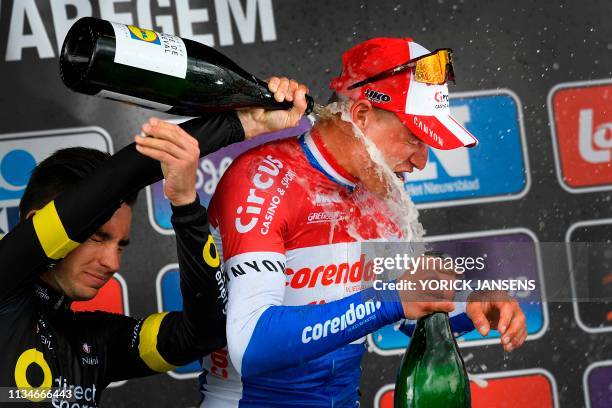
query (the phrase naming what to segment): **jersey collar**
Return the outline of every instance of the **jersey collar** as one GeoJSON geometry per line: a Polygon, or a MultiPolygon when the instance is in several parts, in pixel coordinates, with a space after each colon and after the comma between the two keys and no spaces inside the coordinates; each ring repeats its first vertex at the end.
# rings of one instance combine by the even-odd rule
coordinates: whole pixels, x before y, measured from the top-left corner
{"type": "Polygon", "coordinates": [[[356,186],[356,179],[342,168],[336,160],[324,146],[317,132],[309,131],[299,137],[300,145],[306,157],[312,166],[323,173],[330,180],[352,191],[356,186]]]}
{"type": "Polygon", "coordinates": [[[51,309],[55,310],[64,309],[70,309],[71,300],[64,295],[57,292],[44,282],[39,279],[34,282],[34,290],[35,294],[40,300],[44,304],[51,309]]]}

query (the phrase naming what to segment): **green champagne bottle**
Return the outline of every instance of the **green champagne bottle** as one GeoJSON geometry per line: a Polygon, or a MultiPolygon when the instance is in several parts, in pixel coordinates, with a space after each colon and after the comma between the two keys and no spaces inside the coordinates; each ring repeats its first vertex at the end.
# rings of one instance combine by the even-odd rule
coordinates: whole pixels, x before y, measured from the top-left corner
{"type": "MultiPolygon", "coordinates": [[[[260,107],[268,109],[288,109],[292,107],[292,102],[279,103],[275,100],[266,83],[250,74],[218,51],[201,43],[158,32],[90,17],[83,17],[73,24],[64,41],[60,57],[60,76],[65,85],[74,91],[129,103],[147,108],[184,116],[199,116],[203,113],[223,111],[252,107],[260,107]]],[[[308,105],[307,115],[314,109],[314,101],[307,95],[308,105]]]]}
{"type": "Polygon", "coordinates": [[[394,397],[394,408],[462,408],[471,407],[470,384],[464,364],[450,326],[449,318],[447,313],[438,312],[419,319],[408,349],[403,358],[396,382],[394,397]]]}

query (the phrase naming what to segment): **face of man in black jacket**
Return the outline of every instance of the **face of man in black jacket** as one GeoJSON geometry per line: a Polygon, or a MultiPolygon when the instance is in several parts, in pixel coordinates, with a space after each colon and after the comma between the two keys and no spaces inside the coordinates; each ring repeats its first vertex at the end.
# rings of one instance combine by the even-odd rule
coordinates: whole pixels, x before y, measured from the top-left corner
{"type": "MultiPolygon", "coordinates": [[[[132,195],[113,213],[111,218],[92,235],[60,261],[41,273],[40,278],[55,290],[73,300],[89,300],[95,297],[102,286],[119,270],[123,250],[128,245],[132,216],[132,208],[137,196],[132,195]]],[[[109,160],[110,155],[96,150],[79,147],[58,150],[38,165],[33,172],[20,205],[22,219],[28,219],[63,192],[80,182],[89,174],[109,160]]]]}
{"type": "Polygon", "coordinates": [[[84,301],[94,298],[98,292],[113,276],[120,268],[123,251],[129,243],[129,238],[132,216],[132,208],[124,203],[99,230],[57,264],[47,271],[41,274],[41,279],[51,286],[52,288],[73,300],[84,301]]]}

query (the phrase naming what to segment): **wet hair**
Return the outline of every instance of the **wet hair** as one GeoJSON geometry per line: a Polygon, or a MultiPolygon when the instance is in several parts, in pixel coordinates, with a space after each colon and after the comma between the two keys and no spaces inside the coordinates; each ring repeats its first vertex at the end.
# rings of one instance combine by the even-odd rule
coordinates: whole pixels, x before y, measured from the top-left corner
{"type": "MultiPolygon", "coordinates": [[[[33,170],[19,205],[20,219],[25,220],[29,212],[40,209],[69,188],[77,184],[101,165],[110,159],[111,155],[105,152],[94,149],[82,147],[72,147],[58,150],[38,164],[33,170]]],[[[123,200],[131,208],[137,200],[137,192],[123,200]]]]}

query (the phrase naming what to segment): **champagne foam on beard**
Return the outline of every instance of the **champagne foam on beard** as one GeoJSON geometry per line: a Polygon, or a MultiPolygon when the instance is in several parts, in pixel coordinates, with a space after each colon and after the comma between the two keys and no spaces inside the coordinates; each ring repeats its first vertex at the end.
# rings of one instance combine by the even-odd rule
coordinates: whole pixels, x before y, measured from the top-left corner
{"type": "MultiPolygon", "coordinates": [[[[406,191],[402,182],[395,174],[385,161],[383,156],[374,143],[366,137],[363,133],[354,123],[349,114],[350,101],[334,102],[326,106],[323,111],[317,112],[321,118],[329,118],[338,113],[341,113],[341,119],[351,124],[354,136],[364,142],[368,154],[373,162],[377,165],[376,168],[378,174],[388,187],[388,194],[383,199],[389,210],[391,217],[400,228],[404,238],[402,239],[411,242],[421,242],[425,233],[425,231],[418,219],[419,213],[414,203],[409,195],[406,191]]],[[[364,211],[374,211],[369,208],[365,208],[364,211]]],[[[385,234],[384,236],[388,236],[391,234],[385,234]]]]}

